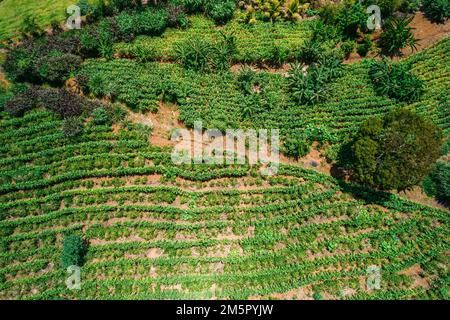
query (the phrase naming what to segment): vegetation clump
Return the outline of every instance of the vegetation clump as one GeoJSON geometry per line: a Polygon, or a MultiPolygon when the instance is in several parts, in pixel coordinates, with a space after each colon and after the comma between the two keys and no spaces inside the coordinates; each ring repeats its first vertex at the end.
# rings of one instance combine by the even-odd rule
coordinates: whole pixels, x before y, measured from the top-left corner
{"type": "Polygon", "coordinates": [[[405,109],[400,109],[391,112],[382,118],[373,118],[363,124],[354,138],[351,147],[352,164],[356,180],[365,185],[381,190],[405,190],[421,183],[439,157],[442,143],[442,138],[440,129],[430,121],[424,119],[415,113],[405,109]]]}
{"type": "Polygon", "coordinates": [[[66,237],[65,236],[63,243],[63,247],[61,255],[61,265],[65,268],[73,265],[80,267],[83,265],[85,256],[87,249],[86,243],[80,236],[76,235],[71,235],[66,237]]]}
{"type": "Polygon", "coordinates": [[[369,75],[374,86],[375,91],[380,95],[385,95],[402,102],[414,102],[419,100],[424,91],[424,82],[411,72],[411,66],[406,63],[396,63],[390,62],[385,59],[381,62],[373,61],[369,61],[369,75]]]}

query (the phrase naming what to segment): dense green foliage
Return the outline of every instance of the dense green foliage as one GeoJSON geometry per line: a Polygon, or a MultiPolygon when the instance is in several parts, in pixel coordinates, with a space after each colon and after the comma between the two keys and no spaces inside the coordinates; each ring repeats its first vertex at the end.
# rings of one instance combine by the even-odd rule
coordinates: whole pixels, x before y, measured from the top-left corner
{"type": "Polygon", "coordinates": [[[354,139],[351,148],[353,163],[352,163],[356,179],[363,184],[382,190],[404,190],[420,184],[440,155],[441,141],[441,134],[438,128],[430,122],[421,118],[416,114],[406,109],[394,110],[383,118],[373,118],[363,124],[354,139]]]}
{"type": "Polygon", "coordinates": [[[447,0],[423,0],[423,10],[426,16],[431,20],[435,22],[442,23],[446,21],[450,16],[450,2],[447,0]]]}
{"type": "Polygon", "coordinates": [[[222,39],[216,43],[212,44],[200,38],[193,38],[185,40],[185,42],[179,44],[176,50],[176,58],[178,62],[182,64],[185,69],[202,72],[221,71],[228,70],[230,66],[233,57],[236,51],[236,42],[235,37],[223,34],[222,39]]]}
{"type": "Polygon", "coordinates": [[[61,255],[61,263],[64,268],[71,266],[82,266],[84,260],[84,256],[86,252],[86,246],[83,240],[80,236],[72,235],[65,238],[63,242],[63,247],[61,255]]]}
{"type": "Polygon", "coordinates": [[[428,195],[435,197],[440,201],[450,207],[450,164],[440,161],[438,161],[436,165],[431,172],[427,177],[423,183],[424,189],[428,195]]]}
{"type": "Polygon", "coordinates": [[[412,29],[409,25],[415,16],[407,17],[406,16],[402,18],[392,18],[386,21],[383,26],[383,32],[380,38],[379,45],[381,46],[383,53],[390,56],[401,55],[401,50],[408,47],[412,49],[412,50],[416,50],[416,46],[417,40],[414,36],[412,29]]]}
{"type": "Polygon", "coordinates": [[[376,92],[381,95],[386,95],[399,101],[412,102],[418,101],[424,91],[424,83],[415,75],[411,73],[411,66],[406,63],[392,63],[385,59],[382,62],[370,61],[369,66],[370,69],[369,74],[373,83],[376,92]]]}

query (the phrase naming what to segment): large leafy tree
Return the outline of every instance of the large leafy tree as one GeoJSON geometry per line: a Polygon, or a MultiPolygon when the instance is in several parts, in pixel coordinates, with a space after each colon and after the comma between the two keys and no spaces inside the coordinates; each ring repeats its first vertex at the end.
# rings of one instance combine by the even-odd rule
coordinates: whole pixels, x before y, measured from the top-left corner
{"type": "Polygon", "coordinates": [[[420,184],[440,155],[440,150],[442,142],[440,129],[431,122],[406,109],[399,109],[391,112],[383,118],[372,118],[363,124],[351,144],[351,160],[355,178],[359,182],[370,187],[381,190],[404,190],[416,185],[420,184]]]}

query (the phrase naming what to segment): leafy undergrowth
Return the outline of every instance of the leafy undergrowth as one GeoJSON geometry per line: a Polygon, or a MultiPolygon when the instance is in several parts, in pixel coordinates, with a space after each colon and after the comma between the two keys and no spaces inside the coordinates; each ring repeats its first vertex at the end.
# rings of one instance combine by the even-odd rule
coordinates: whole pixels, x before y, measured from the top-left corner
{"type": "Polygon", "coordinates": [[[160,37],[141,36],[130,43],[120,43],[115,46],[115,50],[119,55],[126,56],[131,56],[136,55],[139,51],[148,52],[152,52],[152,58],[165,61],[173,61],[176,57],[176,46],[189,38],[201,38],[210,42],[220,40],[223,34],[235,36],[238,53],[233,59],[240,62],[257,63],[266,63],[273,59],[273,51],[275,47],[281,51],[286,53],[286,58],[292,60],[298,52],[301,45],[309,38],[311,33],[310,26],[313,22],[306,20],[299,23],[280,22],[275,24],[263,22],[250,26],[241,23],[236,19],[232,20],[224,26],[219,28],[215,26],[213,21],[201,15],[194,15],[189,17],[190,25],[186,30],[182,30],[174,28],[169,29],[160,37]]]}
{"type": "MultiPolygon", "coordinates": [[[[187,71],[177,64],[152,62],[145,64],[130,60],[119,59],[111,61],[88,60],[80,72],[90,78],[90,89],[98,95],[111,97],[125,103],[134,109],[157,111],[159,100],[166,100],[177,103],[180,110],[180,119],[190,128],[197,119],[203,120],[204,127],[221,129],[245,127],[264,128],[280,128],[283,137],[302,132],[308,140],[328,140],[333,143],[339,142],[357,129],[363,121],[372,116],[382,115],[395,108],[407,105],[375,93],[368,74],[368,66],[363,62],[344,66],[344,75],[330,83],[326,100],[314,106],[304,105],[297,105],[292,101],[288,88],[288,81],[284,75],[258,71],[250,85],[250,90],[246,89],[238,73],[201,74],[187,71]]],[[[408,105],[423,115],[430,118],[444,130],[445,135],[450,134],[448,100],[449,74],[448,52],[450,48],[450,38],[446,38],[433,46],[409,58],[405,62],[412,62],[412,72],[425,82],[425,94],[419,101],[408,105]]]]}
{"type": "Polygon", "coordinates": [[[169,150],[148,146],[148,136],[133,128],[116,130],[109,126],[87,124],[81,136],[68,140],[61,132],[62,121],[48,110],[29,111],[23,118],[10,118],[3,114],[1,122],[0,198],[1,266],[0,297],[4,299],[80,298],[85,299],[148,299],[273,297],[300,287],[310,287],[312,294],[335,298],[365,299],[386,298],[448,298],[448,278],[449,222],[448,213],[409,202],[389,194],[378,194],[339,182],[327,176],[297,167],[282,166],[275,177],[260,176],[258,168],[246,166],[176,166],[172,164],[169,150]],[[82,281],[81,290],[68,290],[64,284],[68,273],[59,263],[64,237],[72,234],[79,234],[90,244],[81,273],[82,281]],[[368,290],[366,284],[369,266],[381,267],[381,290],[368,290]],[[406,272],[418,266],[419,274],[406,272]]]}

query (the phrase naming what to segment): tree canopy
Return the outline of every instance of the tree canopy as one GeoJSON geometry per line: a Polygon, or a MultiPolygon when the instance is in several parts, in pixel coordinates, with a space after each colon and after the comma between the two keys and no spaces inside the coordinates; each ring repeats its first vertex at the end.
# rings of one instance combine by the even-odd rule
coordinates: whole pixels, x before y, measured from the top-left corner
{"type": "Polygon", "coordinates": [[[356,180],[365,185],[381,190],[404,190],[421,183],[439,157],[442,142],[440,129],[430,121],[424,119],[415,113],[407,109],[399,109],[391,112],[383,118],[371,118],[363,124],[351,143],[351,160],[356,180]]]}

